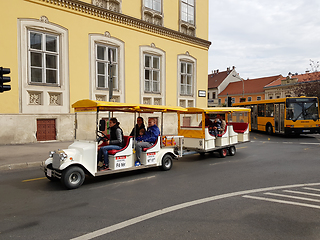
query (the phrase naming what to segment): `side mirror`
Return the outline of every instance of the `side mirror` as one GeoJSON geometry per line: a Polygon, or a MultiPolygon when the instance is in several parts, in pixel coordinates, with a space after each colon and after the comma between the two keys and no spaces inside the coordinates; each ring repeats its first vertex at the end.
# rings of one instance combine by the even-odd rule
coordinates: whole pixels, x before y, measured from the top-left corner
{"type": "Polygon", "coordinates": [[[99,131],[105,131],[106,125],[106,121],[103,119],[102,118],[99,122],[99,131]]]}

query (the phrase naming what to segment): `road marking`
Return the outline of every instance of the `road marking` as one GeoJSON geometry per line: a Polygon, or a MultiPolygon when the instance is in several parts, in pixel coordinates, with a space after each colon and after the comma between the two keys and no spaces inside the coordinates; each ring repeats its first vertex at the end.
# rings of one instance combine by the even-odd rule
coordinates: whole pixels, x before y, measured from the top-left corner
{"type": "Polygon", "coordinates": [[[305,187],[303,189],[316,191],[320,191],[320,189],[313,188],[305,187]]]}
{"type": "Polygon", "coordinates": [[[257,143],[263,143],[278,144],[292,144],[307,145],[320,145],[320,143],[316,143],[300,142],[276,142],[268,141],[270,142],[266,141],[252,141],[250,142],[257,143]]]}
{"type": "Polygon", "coordinates": [[[90,188],[90,190],[100,189],[101,188],[110,187],[110,185],[115,185],[119,184],[128,183],[134,182],[142,180],[146,180],[156,177],[154,176],[150,176],[148,177],[140,178],[127,181],[119,182],[117,182],[101,186],[95,187],[90,188]]]}
{"type": "Polygon", "coordinates": [[[46,177],[41,177],[43,178],[37,178],[24,180],[21,182],[27,182],[40,180],[47,179],[46,177]]]}
{"type": "Polygon", "coordinates": [[[296,199],[300,200],[311,201],[316,202],[320,202],[320,200],[308,198],[294,196],[281,194],[271,193],[265,193],[263,194],[269,195],[283,197],[296,199]]]}
{"type": "MultiPolygon", "coordinates": [[[[320,183],[311,183],[309,184],[301,184],[282,186],[271,187],[242,191],[225,194],[209,197],[179,204],[169,207],[152,212],[147,214],[136,217],[123,222],[100,229],[72,239],[70,240],[87,240],[95,238],[115,231],[138,223],[161,215],[182,209],[209,202],[222,199],[238,196],[244,195],[243,197],[247,196],[249,198],[254,198],[247,195],[248,194],[262,192],[267,191],[265,192],[271,191],[288,188],[300,188],[310,186],[319,186],[320,183]]],[[[320,206],[317,206],[305,204],[299,204],[301,206],[320,208],[320,206]]],[[[287,201],[281,201],[281,203],[285,203],[287,201]]],[[[291,202],[288,202],[288,204],[294,204],[291,202]]],[[[299,203],[294,203],[296,206],[299,203]]],[[[274,201],[280,201],[279,199],[274,201]]]]}
{"type": "Polygon", "coordinates": [[[286,192],[300,194],[312,196],[320,197],[320,195],[319,194],[315,194],[303,192],[297,191],[288,190],[284,190],[284,192],[286,192]]]}
{"type": "Polygon", "coordinates": [[[293,205],[302,206],[312,208],[320,209],[320,206],[316,205],[307,204],[303,203],[294,202],[281,200],[268,198],[260,197],[245,195],[241,197],[252,199],[259,200],[261,200],[266,201],[279,203],[293,205]]]}

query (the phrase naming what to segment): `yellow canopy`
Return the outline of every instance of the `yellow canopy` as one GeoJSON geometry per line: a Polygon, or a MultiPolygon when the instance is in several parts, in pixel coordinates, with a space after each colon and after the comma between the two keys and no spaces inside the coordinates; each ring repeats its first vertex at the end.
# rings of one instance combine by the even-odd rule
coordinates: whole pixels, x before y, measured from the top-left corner
{"type": "Polygon", "coordinates": [[[100,111],[110,111],[131,112],[186,112],[187,110],[186,108],[171,106],[154,105],[138,104],[134,104],[122,103],[114,102],[98,101],[86,99],[84,100],[80,100],[71,105],[75,110],[75,112],[100,111]]]}
{"type": "Polygon", "coordinates": [[[190,113],[202,113],[204,112],[205,114],[216,113],[224,113],[241,112],[249,112],[252,110],[248,108],[232,107],[213,107],[211,108],[187,108],[187,111],[190,113]]]}

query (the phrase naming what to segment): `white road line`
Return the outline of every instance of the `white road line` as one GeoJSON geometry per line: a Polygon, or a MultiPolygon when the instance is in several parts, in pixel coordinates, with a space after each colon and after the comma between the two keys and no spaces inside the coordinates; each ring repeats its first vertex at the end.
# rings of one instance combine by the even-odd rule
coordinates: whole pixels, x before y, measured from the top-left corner
{"type": "Polygon", "coordinates": [[[283,197],[295,199],[309,201],[316,202],[320,202],[320,200],[316,199],[307,198],[294,196],[281,194],[271,193],[264,193],[265,195],[269,195],[283,197]]]}
{"type": "Polygon", "coordinates": [[[257,200],[261,200],[266,201],[279,203],[292,205],[296,205],[306,207],[320,209],[320,206],[316,205],[307,204],[303,203],[294,202],[281,200],[268,198],[260,197],[245,195],[241,197],[248,198],[257,200]]]}
{"type": "Polygon", "coordinates": [[[140,178],[136,179],[127,181],[119,182],[117,182],[109,184],[103,185],[104,186],[93,187],[89,189],[91,190],[99,189],[101,188],[110,187],[112,185],[116,185],[130,183],[143,180],[147,180],[155,177],[156,176],[152,176],[148,177],[140,178]]]}
{"type": "Polygon", "coordinates": [[[282,190],[285,192],[293,193],[306,195],[320,197],[320,195],[318,194],[309,193],[297,191],[287,190],[282,190]]]}
{"type": "Polygon", "coordinates": [[[308,186],[319,186],[320,183],[312,183],[308,184],[298,184],[294,185],[280,186],[264,188],[249,190],[242,191],[219,195],[205,198],[192,201],[176,205],[159,210],[134,218],[128,220],[99,230],[90,233],[71,239],[72,240],[87,240],[95,238],[109,233],[118,230],[135,224],[161,215],[175,211],[185,208],[213,201],[232,197],[250,194],[267,191],[271,191],[288,188],[300,188],[308,186]]]}
{"type": "Polygon", "coordinates": [[[320,189],[313,188],[305,187],[303,189],[316,191],[320,191],[320,189]]]}

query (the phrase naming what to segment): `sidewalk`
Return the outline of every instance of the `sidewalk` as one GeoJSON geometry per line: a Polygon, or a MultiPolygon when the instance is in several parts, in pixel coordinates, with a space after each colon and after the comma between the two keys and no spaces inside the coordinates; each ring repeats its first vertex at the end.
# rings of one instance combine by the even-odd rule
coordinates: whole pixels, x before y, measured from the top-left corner
{"type": "Polygon", "coordinates": [[[61,149],[66,149],[73,141],[60,142],[62,141],[53,141],[51,142],[43,142],[26,144],[6,145],[0,145],[0,171],[29,168],[30,167],[40,167],[41,163],[45,161],[49,156],[49,152],[54,150],[61,149]]]}

